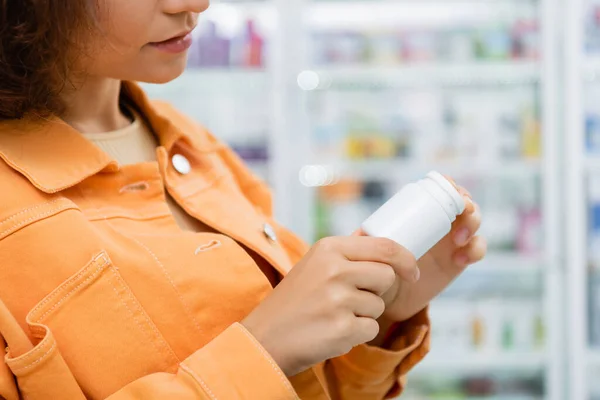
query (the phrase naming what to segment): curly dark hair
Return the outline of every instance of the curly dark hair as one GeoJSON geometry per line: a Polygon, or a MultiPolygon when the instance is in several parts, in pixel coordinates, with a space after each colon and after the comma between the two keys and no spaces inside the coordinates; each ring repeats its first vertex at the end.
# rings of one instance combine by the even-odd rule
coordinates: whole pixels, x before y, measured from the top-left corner
{"type": "Polygon", "coordinates": [[[19,119],[30,113],[41,115],[60,114],[63,110],[63,105],[60,100],[60,94],[69,80],[78,55],[82,54],[81,39],[92,27],[95,21],[96,5],[93,0],[0,0],[0,120],[19,119]]]}

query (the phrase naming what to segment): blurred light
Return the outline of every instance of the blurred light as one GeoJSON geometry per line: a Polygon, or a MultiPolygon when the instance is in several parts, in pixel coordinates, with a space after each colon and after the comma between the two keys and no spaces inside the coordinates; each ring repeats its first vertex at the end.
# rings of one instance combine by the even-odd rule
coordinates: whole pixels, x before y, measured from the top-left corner
{"type": "Polygon", "coordinates": [[[325,169],[326,177],[324,184],[326,186],[333,184],[335,179],[335,175],[332,167],[330,166],[325,166],[324,169],[325,169]]]}
{"type": "Polygon", "coordinates": [[[302,90],[309,91],[315,90],[319,87],[320,79],[317,73],[313,71],[307,70],[308,71],[303,71],[298,75],[297,80],[298,85],[302,90]]]}
{"type": "Polygon", "coordinates": [[[336,183],[340,180],[338,175],[331,166],[315,165],[306,165],[300,170],[299,175],[299,179],[303,186],[312,187],[328,186],[336,183]]]}

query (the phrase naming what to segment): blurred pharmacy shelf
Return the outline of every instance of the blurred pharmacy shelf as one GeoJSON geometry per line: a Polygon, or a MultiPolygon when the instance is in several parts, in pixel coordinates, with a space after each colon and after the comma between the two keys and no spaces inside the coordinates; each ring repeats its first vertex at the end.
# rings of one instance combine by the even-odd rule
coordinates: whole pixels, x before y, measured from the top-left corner
{"type": "MultiPolygon", "coordinates": [[[[428,399],[426,385],[436,381],[432,374],[459,372],[467,376],[494,375],[507,372],[519,377],[523,371],[534,372],[542,389],[528,392],[530,398],[553,400],[565,400],[562,292],[559,185],[558,55],[555,40],[559,18],[558,0],[530,1],[409,0],[353,1],[325,1],[291,0],[293,10],[305,16],[302,24],[295,25],[290,34],[299,45],[293,65],[299,109],[288,115],[294,126],[288,135],[296,170],[292,172],[301,184],[294,187],[292,227],[309,241],[327,234],[346,234],[404,183],[418,179],[430,170],[438,170],[464,183],[481,205],[484,213],[485,234],[492,233],[490,252],[484,261],[470,268],[439,300],[445,303],[432,308],[432,352],[413,373],[424,378],[407,388],[426,395],[414,398],[428,399]],[[477,322],[479,309],[494,318],[477,322]],[[474,342],[483,341],[481,351],[472,347],[474,342]],[[517,339],[512,349],[512,328],[517,339]],[[479,333],[478,323],[489,333],[479,333]]],[[[525,395],[499,398],[529,398],[525,395]]]]}
{"type": "Polygon", "coordinates": [[[540,66],[534,62],[500,62],[498,63],[459,63],[440,66],[426,64],[409,66],[387,67],[379,68],[359,65],[338,67],[320,68],[316,70],[317,89],[323,88],[327,89],[338,86],[346,87],[350,85],[357,86],[412,87],[443,86],[467,86],[488,85],[492,86],[521,85],[532,84],[538,82],[540,77],[540,66]]]}
{"type": "Polygon", "coordinates": [[[504,163],[490,163],[466,160],[442,163],[386,160],[371,160],[330,164],[332,169],[342,176],[350,176],[364,180],[377,179],[403,181],[408,181],[427,173],[432,170],[438,170],[457,179],[469,176],[491,177],[508,176],[516,176],[520,177],[540,174],[542,170],[541,162],[536,160],[526,161],[508,161],[504,163]]]}
{"type": "MultiPolygon", "coordinates": [[[[370,5],[374,3],[390,5],[395,5],[399,3],[410,3],[415,0],[313,0],[314,3],[325,4],[346,4],[350,3],[355,4],[359,4],[363,6],[370,5]]],[[[538,0],[480,0],[476,3],[486,3],[492,5],[499,3],[503,4],[517,2],[528,4],[526,3],[534,4],[538,2],[538,0]]],[[[438,4],[442,3],[459,4],[471,3],[475,0],[420,0],[421,3],[433,3],[438,4]]]]}
{"type": "Polygon", "coordinates": [[[414,376],[439,372],[449,375],[469,375],[481,373],[483,371],[508,372],[528,372],[543,371],[546,365],[546,360],[543,353],[487,354],[468,353],[451,358],[440,357],[433,354],[425,359],[410,375],[414,376]]]}
{"type": "Polygon", "coordinates": [[[494,23],[512,18],[516,15],[531,14],[535,12],[539,2],[523,0],[484,1],[464,0],[434,0],[420,1],[408,0],[394,1],[390,0],[376,1],[307,1],[306,5],[310,4],[310,13],[306,13],[307,22],[312,26],[322,26],[328,28],[334,28],[361,27],[377,25],[381,27],[396,26],[413,26],[426,24],[433,25],[451,25],[457,22],[470,24],[477,23],[494,23]]]}
{"type": "Polygon", "coordinates": [[[518,274],[519,273],[534,273],[543,272],[545,258],[541,255],[523,255],[513,252],[498,252],[490,251],[480,263],[470,267],[471,270],[478,273],[506,273],[506,272],[518,274]]]}

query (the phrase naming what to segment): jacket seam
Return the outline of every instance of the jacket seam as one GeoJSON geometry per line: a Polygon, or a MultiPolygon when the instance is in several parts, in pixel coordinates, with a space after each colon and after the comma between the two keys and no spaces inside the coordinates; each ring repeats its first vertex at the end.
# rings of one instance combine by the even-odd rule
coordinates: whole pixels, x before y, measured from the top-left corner
{"type": "MultiPolygon", "coordinates": [[[[104,259],[102,264],[96,268],[99,270],[94,272],[94,274],[104,267],[110,263],[110,261],[103,250],[99,255],[94,258],[90,263],[75,275],[59,286],[59,288],[69,284],[74,281],[78,279],[90,269],[86,267],[88,267],[98,260],[102,258],[104,259]]],[[[39,309],[43,308],[46,304],[50,302],[60,294],[60,290],[58,290],[49,294],[47,298],[37,305],[28,315],[33,315],[38,312],[39,309]]],[[[30,321],[35,323],[41,321],[36,318],[36,320],[30,321]]],[[[67,296],[71,294],[66,294],[63,298],[67,296]]],[[[74,289],[73,290],[77,289],[80,285],[74,289]]]]}
{"type": "Polygon", "coordinates": [[[163,218],[169,217],[171,215],[167,213],[158,214],[160,213],[143,216],[130,215],[122,214],[106,215],[100,211],[92,213],[90,212],[85,212],[88,221],[99,221],[117,219],[125,219],[135,221],[151,221],[163,218]]]}
{"type": "Polygon", "coordinates": [[[23,227],[29,224],[34,222],[38,222],[48,217],[70,209],[76,209],[76,207],[72,205],[66,205],[53,208],[45,212],[38,214],[34,215],[31,217],[14,225],[2,232],[0,232],[0,240],[11,235],[23,227]]]}
{"type": "Polygon", "coordinates": [[[86,285],[90,281],[96,279],[99,274],[104,270],[106,266],[110,264],[109,260],[105,259],[102,264],[99,265],[85,280],[81,282],[75,287],[68,292],[58,301],[49,309],[45,311],[42,315],[37,318],[34,322],[41,322],[66,300],[74,293],[78,291],[81,287],[86,285]]]}
{"type": "Polygon", "coordinates": [[[1,226],[23,214],[35,210],[44,206],[50,205],[64,200],[63,198],[60,198],[39,204],[23,209],[9,217],[1,221],[0,222],[0,226],[1,226]]]}
{"type": "Polygon", "coordinates": [[[159,267],[164,276],[166,277],[173,289],[178,296],[179,300],[184,308],[186,312],[191,319],[195,327],[199,333],[202,333],[202,330],[196,318],[194,317],[190,307],[184,299],[181,293],[177,288],[172,278],[164,266],[164,265],[158,258],[155,253],[150,250],[147,246],[137,239],[131,236],[118,231],[107,219],[105,221],[108,227],[114,231],[119,233],[123,237],[128,239],[134,242],[141,247],[152,257],[159,267]]]}
{"type": "Polygon", "coordinates": [[[197,381],[205,392],[209,395],[212,400],[218,400],[218,399],[210,389],[203,379],[199,376],[190,368],[183,364],[181,364],[180,367],[183,371],[187,372],[193,379],[197,381]]]}
{"type": "Polygon", "coordinates": [[[260,344],[246,329],[239,325],[237,327],[251,342],[254,346],[269,363],[273,369],[280,379],[283,384],[286,388],[294,397],[294,399],[300,400],[288,379],[284,375],[280,368],[275,363],[272,358],[260,344]]]}
{"type": "Polygon", "coordinates": [[[36,360],[25,366],[16,368],[12,371],[16,374],[20,372],[24,371],[30,368],[32,368],[36,365],[40,363],[48,357],[56,348],[56,342],[54,342],[48,350],[40,356],[36,360]]]}
{"type": "Polygon", "coordinates": [[[132,240],[149,253],[159,267],[166,278],[177,295],[186,312],[191,319],[198,332],[202,334],[202,330],[198,322],[194,316],[188,304],[183,297],[181,293],[177,288],[172,278],[164,266],[164,264],[160,261],[156,255],[150,248],[134,237],[130,237],[132,240]]]}
{"type": "Polygon", "coordinates": [[[62,191],[68,188],[74,187],[82,182],[86,179],[97,174],[105,168],[109,163],[97,169],[95,169],[85,176],[76,179],[75,181],[63,183],[62,186],[57,187],[47,186],[43,184],[32,174],[27,170],[21,167],[16,163],[9,157],[4,153],[0,153],[0,158],[2,158],[7,165],[27,178],[33,185],[33,186],[46,193],[50,194],[54,194],[62,191]]]}
{"type": "MultiPolygon", "coordinates": [[[[10,354],[7,352],[5,359],[8,365],[17,365],[16,368],[23,368],[18,365],[23,364],[28,364],[32,362],[31,359],[35,359],[41,356],[38,354],[44,351],[50,339],[50,333],[48,333],[41,341],[41,342],[30,351],[15,358],[10,358],[10,354]]],[[[40,328],[47,332],[49,332],[46,328],[40,327],[40,328]]]]}
{"type": "MultiPolygon", "coordinates": [[[[124,289],[127,289],[122,279],[115,269],[110,269],[113,274],[113,279],[109,280],[117,297],[129,312],[139,329],[147,335],[148,333],[148,329],[142,326],[131,309],[120,295],[114,281],[118,281],[124,289]]],[[[178,363],[179,361],[177,356],[165,341],[165,348],[160,348],[154,338],[149,337],[154,347],[160,352],[174,358],[178,363]]],[[[162,338],[162,336],[151,320],[145,313],[140,304],[138,304],[143,318],[144,318],[152,331],[158,338],[162,338]]],[[[128,290],[125,290],[129,298],[135,303],[136,301],[131,292],[128,290]]]]}

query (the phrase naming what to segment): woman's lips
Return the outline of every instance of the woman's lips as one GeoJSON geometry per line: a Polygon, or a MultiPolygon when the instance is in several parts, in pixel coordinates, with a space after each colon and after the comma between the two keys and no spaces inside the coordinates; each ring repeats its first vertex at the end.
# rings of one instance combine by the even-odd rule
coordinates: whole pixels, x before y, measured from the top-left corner
{"type": "Polygon", "coordinates": [[[150,45],[154,47],[159,50],[167,53],[176,54],[184,52],[190,48],[193,42],[192,35],[191,32],[185,35],[177,37],[161,42],[150,43],[150,45]]]}

